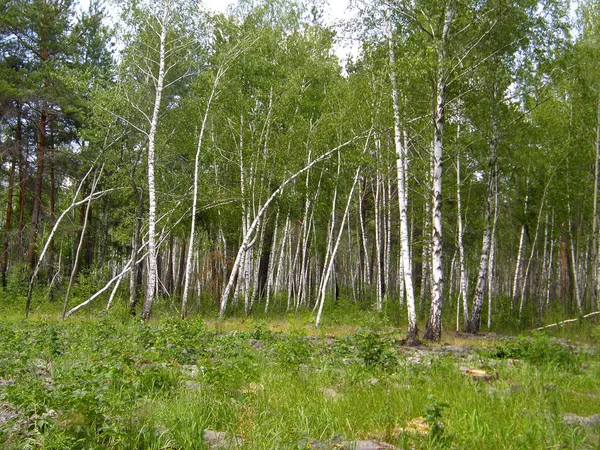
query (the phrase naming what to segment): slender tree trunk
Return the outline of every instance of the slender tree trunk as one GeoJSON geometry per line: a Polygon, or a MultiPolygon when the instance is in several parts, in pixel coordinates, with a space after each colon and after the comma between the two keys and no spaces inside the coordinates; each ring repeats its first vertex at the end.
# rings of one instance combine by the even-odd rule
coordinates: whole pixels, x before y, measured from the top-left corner
{"type": "Polygon", "coordinates": [[[424,335],[427,340],[440,341],[442,328],[441,318],[442,312],[443,278],[443,270],[442,259],[443,253],[442,242],[442,192],[443,138],[445,115],[446,89],[446,74],[444,69],[447,51],[446,45],[454,15],[454,8],[447,4],[442,34],[438,49],[438,67],[436,91],[435,111],[432,182],[432,294],[429,316],[424,335]]]}
{"type": "MultiPolygon", "coordinates": [[[[50,219],[49,223],[50,227],[53,227],[56,220],[55,209],[55,196],[56,192],[55,179],[55,153],[54,136],[52,130],[54,128],[50,124],[50,148],[48,149],[50,153],[48,158],[49,166],[49,179],[50,183],[49,190],[49,195],[50,219]]],[[[48,265],[49,300],[54,301],[54,275],[55,253],[54,237],[50,242],[48,265]]]]}
{"type": "MultiPolygon", "coordinates": [[[[555,240],[550,236],[550,252],[548,260],[547,274],[548,274],[546,281],[545,288],[545,298],[546,306],[550,305],[551,292],[551,288],[553,277],[554,268],[553,267],[553,263],[555,240]]],[[[552,235],[554,228],[554,210],[552,210],[552,213],[550,225],[550,231],[552,235]]]]}
{"type": "Polygon", "coordinates": [[[186,254],[187,242],[184,234],[181,241],[179,253],[179,264],[177,278],[177,282],[175,287],[175,291],[180,295],[182,295],[185,272],[186,254]]]}
{"type": "MultiPolygon", "coordinates": [[[[23,236],[25,216],[25,200],[27,188],[28,170],[28,165],[27,146],[20,145],[19,154],[19,208],[18,225],[17,248],[18,261],[22,261],[25,254],[24,247],[23,236]]],[[[21,116],[19,112],[19,127],[21,127],[21,116]]]]}
{"type": "Polygon", "coordinates": [[[262,259],[264,241],[264,237],[266,224],[266,220],[262,220],[259,233],[258,245],[257,250],[254,254],[254,259],[252,267],[252,275],[253,285],[252,294],[248,305],[247,305],[245,313],[249,316],[253,309],[254,305],[256,301],[259,296],[259,292],[261,288],[259,280],[260,268],[260,262],[262,259]]]}
{"type": "Polygon", "coordinates": [[[571,259],[573,287],[573,292],[578,312],[582,313],[582,299],[580,291],[579,282],[579,271],[578,271],[576,254],[574,246],[571,220],[569,220],[570,247],[570,255],[571,259]]]}
{"type": "Polygon", "coordinates": [[[280,211],[278,207],[277,209],[272,240],[270,254],[269,263],[267,271],[267,284],[265,294],[265,314],[267,313],[269,308],[270,300],[273,290],[274,274],[275,264],[275,260],[277,252],[277,241],[278,235],[279,215],[280,211]]]}
{"type": "Polygon", "coordinates": [[[466,271],[465,266],[465,261],[463,241],[463,227],[462,214],[461,191],[460,158],[460,150],[457,154],[456,170],[457,178],[457,187],[456,191],[457,199],[457,242],[459,261],[459,282],[460,286],[459,293],[459,297],[462,301],[463,314],[463,318],[465,329],[467,328],[469,319],[468,298],[468,288],[466,271]]]}
{"type": "Polygon", "coordinates": [[[392,96],[394,116],[394,139],[396,155],[396,170],[398,193],[398,200],[400,220],[400,262],[402,278],[399,283],[403,286],[406,300],[408,319],[407,344],[416,344],[418,340],[418,330],[413,286],[412,271],[409,249],[409,235],[408,228],[406,178],[406,170],[408,161],[408,152],[406,134],[403,145],[402,137],[400,110],[395,68],[395,56],[392,31],[391,20],[387,12],[388,36],[388,45],[390,65],[390,78],[392,86],[392,96]]]}
{"type": "Polygon", "coordinates": [[[598,225],[599,221],[598,212],[598,201],[600,154],[600,96],[599,94],[597,108],[597,117],[595,150],[594,185],[594,205],[593,227],[594,249],[596,253],[595,266],[595,289],[596,309],[600,311],[600,236],[599,238],[600,231],[598,225]]]}
{"type": "Polygon", "coordinates": [[[31,227],[29,235],[29,242],[27,256],[27,260],[30,270],[33,271],[35,266],[35,248],[40,218],[41,201],[46,145],[47,107],[46,102],[42,101],[42,109],[39,122],[38,129],[37,162],[37,167],[34,191],[31,221],[31,227]]]}
{"type": "Polygon", "coordinates": [[[219,317],[223,318],[226,311],[228,299],[236,277],[240,269],[243,253],[250,247],[252,237],[263,215],[272,201],[283,191],[285,187],[303,173],[311,169],[314,165],[330,156],[335,152],[355,141],[356,137],[328,151],[311,161],[303,168],[295,173],[284,181],[268,198],[258,211],[255,216],[253,221],[248,228],[243,238],[230,275],[229,280],[221,298],[221,303],[219,317]]]}
{"type": "Polygon", "coordinates": [[[494,217],[492,227],[490,253],[488,261],[488,307],[487,328],[491,330],[492,324],[493,299],[495,294],[494,285],[494,272],[495,258],[496,236],[496,232],[498,216],[498,177],[496,172],[494,187],[494,217]]]}
{"type": "Polygon", "coordinates": [[[545,215],[544,226],[544,238],[542,260],[542,268],[541,272],[540,281],[537,292],[538,302],[538,314],[542,314],[544,307],[545,289],[546,281],[548,277],[547,269],[548,267],[548,242],[549,220],[547,211],[545,215]]]}
{"type": "Polygon", "coordinates": [[[495,121],[493,124],[494,135],[490,143],[490,156],[488,162],[488,188],[486,204],[486,212],[483,235],[482,248],[478,273],[478,277],[474,295],[471,317],[467,324],[467,332],[475,334],[479,332],[481,321],[481,312],[485,294],[486,278],[488,273],[490,256],[492,245],[492,223],[494,215],[494,207],[495,189],[497,169],[497,153],[498,141],[495,121]]]}
{"type": "MultiPolygon", "coordinates": [[[[25,317],[28,317],[30,309],[34,285],[41,263],[48,249],[50,241],[53,238],[58,226],[67,213],[77,206],[82,204],[94,198],[95,196],[91,195],[78,202],[76,200],[81,190],[83,184],[92,170],[90,169],[81,181],[77,188],[70,206],[65,210],[63,212],[56,221],[43,248],[39,258],[32,271],[29,281],[27,297],[25,308],[25,317]]],[[[109,191],[104,191],[96,196],[97,197],[109,191]]]]}
{"type": "Polygon", "coordinates": [[[166,291],[168,295],[173,295],[174,291],[174,235],[171,233],[169,237],[168,259],[167,266],[167,271],[166,275],[165,284],[166,291]]]}
{"type": "Polygon", "coordinates": [[[81,232],[79,241],[75,255],[73,263],[73,267],[70,278],[67,288],[64,301],[63,306],[61,317],[64,321],[67,310],[70,293],[73,284],[76,276],[80,253],[83,244],[89,217],[89,212],[91,208],[92,198],[94,195],[97,184],[102,173],[102,169],[96,178],[93,181],[89,199],[86,206],[86,211],[84,221],[81,232]]]}
{"type": "Polygon", "coordinates": [[[291,243],[289,235],[290,225],[290,214],[288,209],[288,211],[285,224],[283,230],[283,235],[281,241],[279,257],[277,265],[277,273],[275,277],[274,284],[274,293],[277,294],[281,292],[282,286],[283,281],[282,281],[285,277],[286,272],[284,268],[286,252],[286,248],[291,248],[291,243]]]}
{"type": "Polygon", "coordinates": [[[7,193],[6,213],[5,218],[4,235],[2,253],[0,263],[1,280],[3,289],[6,289],[7,285],[7,278],[8,258],[10,237],[12,226],[13,204],[14,185],[17,160],[15,153],[20,153],[22,144],[22,133],[20,111],[19,112],[16,130],[15,143],[15,147],[12,151],[11,160],[12,158],[9,174],[9,179],[7,193]]]}
{"type": "MultiPolygon", "coordinates": [[[[142,270],[142,263],[135,262],[137,258],[136,257],[139,249],[141,237],[141,231],[143,223],[144,207],[144,199],[143,192],[134,186],[133,190],[138,203],[138,212],[134,227],[132,239],[132,249],[131,258],[133,262],[130,273],[130,289],[129,304],[128,308],[131,315],[135,315],[138,301],[138,284],[139,275],[142,270]]],[[[76,268],[77,263],[75,263],[76,268]]]]}
{"type": "Polygon", "coordinates": [[[210,95],[207,101],[206,107],[198,139],[196,152],[194,162],[194,173],[191,222],[189,243],[185,266],[185,273],[182,299],[181,318],[185,319],[187,315],[187,305],[189,290],[190,280],[192,269],[192,255],[194,247],[195,233],[195,224],[197,208],[198,194],[199,170],[199,160],[202,148],[203,140],[209,113],[212,102],[217,93],[217,88],[221,77],[226,69],[220,67],[215,78],[210,95]]]}
{"type": "Polygon", "coordinates": [[[515,271],[513,279],[512,296],[512,300],[513,308],[516,301],[519,290],[519,288],[521,277],[521,270],[523,255],[525,236],[526,229],[525,225],[522,225],[520,235],[519,244],[516,263],[515,266],[515,271]]]}
{"type": "Polygon", "coordinates": [[[547,190],[549,185],[549,182],[544,190],[544,191],[537,219],[534,237],[531,247],[531,252],[525,268],[525,271],[523,275],[522,285],[520,293],[520,298],[519,319],[522,320],[523,310],[524,312],[525,297],[531,264],[536,250],[536,246],[538,238],[539,232],[539,228],[545,203],[547,190]]]}
{"type": "Polygon", "coordinates": [[[377,310],[381,312],[383,305],[382,303],[383,299],[382,282],[383,276],[382,271],[381,246],[381,210],[380,203],[381,181],[380,183],[381,175],[378,168],[376,176],[374,202],[375,222],[375,242],[376,264],[377,268],[376,273],[377,278],[376,279],[377,286],[376,287],[376,302],[377,310]]]}
{"type": "Polygon", "coordinates": [[[357,168],[356,172],[346,205],[335,243],[332,248],[330,257],[327,262],[327,266],[323,266],[323,277],[321,281],[321,286],[319,296],[319,306],[316,321],[316,326],[320,326],[322,314],[326,293],[326,289],[333,267],[335,258],[344,229],[344,224],[347,218],[354,191],[359,178],[360,168],[357,168]]]}
{"type": "Polygon", "coordinates": [[[391,197],[392,181],[390,176],[386,176],[386,184],[384,200],[385,224],[384,268],[383,273],[384,271],[384,300],[388,299],[390,295],[391,285],[391,224],[392,207],[391,206],[392,201],[391,197]]]}
{"type": "Polygon", "coordinates": [[[155,176],[155,142],[161,106],[161,100],[163,92],[165,72],[165,49],[167,34],[167,24],[169,20],[170,12],[170,5],[167,1],[162,4],[163,12],[160,22],[158,74],[156,81],[156,91],[152,117],[150,124],[150,130],[148,134],[148,186],[149,200],[148,223],[148,246],[147,269],[147,281],[146,290],[143,308],[141,316],[142,320],[146,321],[150,318],[152,307],[157,290],[157,258],[156,235],[156,199],[155,176]]]}
{"type": "Polygon", "coordinates": [[[360,197],[359,210],[359,219],[361,230],[361,241],[362,245],[361,250],[362,285],[363,289],[362,295],[363,297],[365,288],[369,283],[370,276],[369,265],[367,262],[369,259],[366,230],[365,224],[366,224],[365,210],[366,182],[366,178],[364,177],[363,182],[359,188],[360,197]]]}

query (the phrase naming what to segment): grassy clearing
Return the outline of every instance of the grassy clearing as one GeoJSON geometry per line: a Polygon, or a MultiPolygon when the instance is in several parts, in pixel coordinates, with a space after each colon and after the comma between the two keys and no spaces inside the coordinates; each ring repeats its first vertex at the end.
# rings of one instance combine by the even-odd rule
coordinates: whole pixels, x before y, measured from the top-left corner
{"type": "Polygon", "coordinates": [[[166,318],[146,325],[120,314],[97,319],[83,317],[63,322],[39,316],[25,322],[11,315],[0,324],[0,446],[4,448],[94,448],[187,449],[204,448],[203,435],[205,429],[224,431],[243,439],[243,448],[264,449],[305,448],[313,440],[329,441],[339,434],[345,439],[372,439],[402,448],[598,448],[598,426],[575,426],[564,423],[565,413],[585,417],[600,413],[600,356],[597,349],[600,327],[592,323],[581,324],[549,334],[536,334],[510,339],[487,339],[446,334],[441,344],[411,350],[401,346],[402,333],[383,317],[371,315],[354,325],[338,323],[316,331],[304,315],[269,320],[230,319],[223,322],[166,318]],[[491,381],[478,381],[463,373],[466,368],[481,369],[493,375],[491,381]],[[425,435],[410,430],[416,423],[430,431],[425,435]]]}

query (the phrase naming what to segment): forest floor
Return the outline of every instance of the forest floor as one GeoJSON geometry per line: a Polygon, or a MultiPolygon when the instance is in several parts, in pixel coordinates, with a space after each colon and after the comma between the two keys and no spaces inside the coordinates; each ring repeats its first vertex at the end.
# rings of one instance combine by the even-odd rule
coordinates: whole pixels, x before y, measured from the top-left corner
{"type": "Polygon", "coordinates": [[[223,322],[167,318],[145,324],[127,317],[79,318],[61,322],[51,318],[34,317],[26,321],[8,318],[0,322],[0,448],[97,448],[186,449],[207,448],[298,449],[476,448],[483,449],[600,448],[600,324],[592,321],[542,333],[531,332],[520,336],[445,334],[441,342],[414,348],[404,347],[402,331],[374,320],[355,326],[338,324],[319,329],[292,319],[267,321],[230,319],[223,322]]]}

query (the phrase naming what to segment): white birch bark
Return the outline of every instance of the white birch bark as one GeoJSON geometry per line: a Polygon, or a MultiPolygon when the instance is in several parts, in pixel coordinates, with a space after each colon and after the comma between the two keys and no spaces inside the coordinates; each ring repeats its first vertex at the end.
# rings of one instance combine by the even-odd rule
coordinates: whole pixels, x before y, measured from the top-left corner
{"type": "MultiPolygon", "coordinates": [[[[104,292],[109,289],[112,283],[116,282],[124,276],[134,267],[142,261],[147,258],[147,252],[143,253],[142,252],[148,244],[148,242],[144,241],[137,250],[135,255],[130,258],[122,271],[109,280],[103,287],[85,301],[70,310],[65,314],[65,318],[70,316],[80,309],[86,306],[99,296],[104,292]],[[137,256],[142,253],[138,259],[137,256]]],[[[173,227],[177,226],[189,212],[188,209],[173,225],[173,227]]],[[[161,220],[172,213],[174,211],[170,211],[159,218],[157,222],[161,220]]],[[[162,237],[159,238],[159,245],[165,238],[167,234],[161,233],[162,237]]],[[[84,203],[87,200],[77,203],[80,204],[84,203]]],[[[109,191],[105,191],[99,194],[107,193],[109,191]]],[[[180,206],[178,203],[176,207],[180,206]]],[[[77,204],[73,205],[77,207],[77,204]]]]}
{"type": "Polygon", "coordinates": [[[82,179],[77,188],[71,203],[61,214],[56,221],[55,221],[40,255],[29,280],[28,291],[25,312],[25,316],[27,317],[29,313],[35,281],[44,257],[61,222],[68,212],[72,210],[76,207],[94,199],[98,198],[111,191],[116,189],[108,189],[88,196],[80,201],[76,201],[77,198],[85,181],[93,169],[90,169],[82,179]]]}
{"type": "Polygon", "coordinates": [[[521,321],[524,308],[525,301],[525,297],[530,269],[533,258],[535,254],[539,231],[540,224],[545,204],[546,194],[550,183],[548,182],[544,190],[539,211],[537,219],[533,242],[531,248],[531,252],[525,268],[525,271],[522,278],[522,285],[520,293],[520,297],[519,318],[521,321]]]}
{"type": "Polygon", "coordinates": [[[580,291],[580,283],[577,262],[576,254],[573,241],[572,224],[570,218],[569,220],[570,247],[572,265],[573,277],[573,289],[577,307],[579,312],[582,312],[582,299],[580,291]]]}
{"type": "Polygon", "coordinates": [[[384,221],[385,226],[384,267],[384,302],[390,297],[391,279],[391,275],[390,271],[391,267],[391,220],[392,210],[391,205],[392,201],[391,197],[392,181],[390,176],[386,176],[386,184],[384,200],[385,222],[384,221]]]}
{"type": "Polygon", "coordinates": [[[91,199],[96,189],[99,180],[102,174],[103,168],[102,166],[98,176],[94,178],[90,193],[90,198],[86,206],[86,210],[84,216],[84,222],[81,231],[80,237],[76,251],[72,269],[69,281],[65,295],[61,317],[64,320],[67,309],[71,289],[74,282],[76,274],[78,270],[79,258],[83,243],[87,227],[91,205],[91,199]]]}
{"type": "Polygon", "coordinates": [[[492,246],[492,223],[494,215],[494,197],[496,181],[497,167],[497,150],[498,144],[495,119],[492,126],[494,135],[491,140],[490,145],[490,156],[488,162],[488,184],[486,204],[486,211],[479,268],[477,281],[473,298],[473,303],[471,317],[467,324],[467,332],[475,334],[479,332],[481,321],[481,312],[484,299],[486,282],[489,266],[489,257],[492,246]]]}
{"type": "MultiPolygon", "coordinates": [[[[329,265],[329,261],[331,256],[332,248],[334,244],[333,239],[334,232],[338,190],[337,187],[337,182],[339,181],[339,177],[341,168],[341,157],[338,151],[337,177],[333,195],[332,205],[327,234],[327,241],[326,252],[323,264],[323,270],[324,272],[329,265]]],[[[322,276],[319,285],[319,294],[323,289],[323,283],[327,283],[326,277],[322,276]]],[[[315,308],[319,305],[317,304],[319,303],[315,304],[315,308]]]]}
{"type": "Polygon", "coordinates": [[[547,211],[545,215],[544,226],[544,238],[542,258],[542,266],[541,279],[539,285],[537,294],[538,300],[538,311],[541,312],[544,306],[544,302],[541,300],[545,298],[545,287],[548,276],[547,270],[548,266],[548,242],[549,220],[547,211]]]}
{"type": "Polygon", "coordinates": [[[523,252],[525,235],[525,225],[522,225],[520,235],[519,244],[516,263],[515,266],[515,271],[513,279],[513,285],[512,294],[513,304],[516,299],[519,291],[521,267],[522,263],[523,255],[522,257],[523,252]]]}
{"type": "Polygon", "coordinates": [[[119,287],[122,280],[122,277],[117,280],[109,297],[109,299],[106,308],[106,312],[108,313],[111,307],[119,287]]]}
{"type": "Polygon", "coordinates": [[[222,65],[218,70],[207,102],[199,134],[194,162],[194,176],[193,183],[192,206],[190,233],[189,245],[186,258],[184,282],[182,298],[181,314],[181,318],[185,319],[187,315],[187,305],[192,268],[192,260],[195,238],[195,225],[198,197],[199,169],[199,161],[202,148],[203,140],[210,109],[213,100],[217,94],[217,88],[220,80],[226,69],[222,65]]]}
{"type": "Polygon", "coordinates": [[[457,186],[456,190],[457,200],[457,242],[459,262],[459,282],[460,286],[459,293],[459,298],[462,299],[463,321],[466,329],[469,318],[468,299],[467,301],[468,292],[467,277],[465,267],[465,261],[463,241],[463,227],[462,214],[461,189],[460,160],[460,150],[457,154],[456,170],[457,178],[457,186]]]}
{"type": "MultiPolygon", "coordinates": [[[[512,288],[512,307],[514,307],[517,297],[519,290],[521,268],[523,256],[523,251],[525,236],[526,227],[522,224],[520,235],[519,244],[515,269],[512,288]]],[[[527,194],[525,197],[524,215],[526,216],[528,211],[528,204],[529,198],[527,194]]],[[[526,185],[529,186],[529,179],[527,179],[526,185]]]]}
{"type": "MultiPolygon", "coordinates": [[[[553,276],[553,260],[554,248],[555,244],[554,239],[550,238],[550,252],[547,271],[548,275],[546,282],[546,306],[550,305],[551,291],[551,287],[553,276]]],[[[552,231],[554,228],[554,209],[552,212],[550,230],[552,231]]]]}
{"type": "Polygon", "coordinates": [[[362,271],[361,275],[362,279],[362,289],[361,298],[364,294],[365,287],[369,284],[370,276],[370,269],[368,253],[367,238],[365,229],[364,224],[364,214],[362,202],[363,197],[365,194],[362,189],[362,183],[359,187],[359,196],[361,201],[359,203],[359,219],[361,234],[361,241],[363,254],[362,267],[362,271]]]}
{"type": "Polygon", "coordinates": [[[400,221],[400,244],[402,279],[400,283],[403,284],[406,300],[408,320],[407,341],[409,344],[418,342],[418,331],[414,296],[412,276],[412,268],[409,251],[407,205],[406,184],[406,169],[408,161],[407,150],[407,146],[402,143],[402,135],[399,100],[395,69],[395,57],[391,20],[388,13],[387,17],[388,33],[388,40],[390,67],[390,78],[392,86],[392,96],[394,116],[394,139],[396,155],[396,170],[398,190],[398,198],[400,221]]]}
{"type": "Polygon", "coordinates": [[[286,272],[284,268],[286,252],[286,245],[291,247],[291,243],[288,244],[289,240],[290,218],[290,214],[288,210],[285,224],[283,230],[283,235],[281,241],[280,252],[277,265],[277,273],[275,277],[274,286],[274,290],[275,294],[279,293],[282,288],[282,281],[284,277],[286,272]]]}
{"type": "Polygon", "coordinates": [[[357,273],[355,269],[356,263],[354,256],[354,249],[351,223],[350,222],[350,216],[349,214],[346,222],[347,226],[348,244],[348,258],[349,256],[348,266],[351,288],[352,288],[353,300],[356,304],[357,298],[356,285],[357,273]]]}
{"type": "Polygon", "coordinates": [[[354,191],[359,178],[360,168],[358,168],[354,177],[353,183],[350,191],[340,226],[334,246],[333,246],[329,260],[327,264],[323,269],[324,274],[321,282],[321,286],[319,296],[319,306],[316,321],[316,326],[319,326],[321,322],[323,308],[325,300],[327,284],[331,274],[334,263],[334,261],[344,230],[344,224],[347,218],[354,191]]]}
{"type": "Polygon", "coordinates": [[[148,137],[148,165],[147,169],[149,202],[148,219],[148,246],[147,269],[147,280],[145,298],[141,318],[145,321],[150,318],[152,307],[157,289],[157,258],[156,235],[156,199],[155,176],[155,144],[164,84],[167,29],[167,25],[170,18],[170,10],[171,6],[169,0],[162,3],[163,12],[159,22],[159,49],[158,74],[155,85],[155,99],[148,137]]]}
{"type": "Polygon", "coordinates": [[[375,187],[374,203],[375,217],[375,240],[376,262],[377,269],[376,272],[376,306],[378,311],[381,311],[383,306],[382,301],[382,273],[381,266],[382,268],[381,251],[381,215],[380,200],[381,184],[380,180],[381,176],[379,169],[377,169],[375,187]]]}
{"type": "Polygon", "coordinates": [[[312,168],[316,164],[332,155],[335,152],[355,141],[358,138],[354,138],[328,151],[311,161],[303,168],[295,173],[284,181],[268,198],[258,211],[253,221],[248,228],[245,235],[242,240],[240,248],[238,252],[226,287],[221,298],[219,317],[223,319],[227,306],[227,302],[237,274],[240,268],[240,264],[242,259],[242,255],[248,248],[252,237],[261,218],[272,201],[282,192],[286,185],[292,182],[299,176],[312,168]]]}
{"type": "Polygon", "coordinates": [[[262,256],[263,250],[265,229],[266,225],[266,220],[262,220],[262,223],[260,228],[259,237],[258,247],[256,252],[254,252],[255,256],[255,260],[252,277],[253,277],[253,285],[252,296],[250,300],[249,306],[246,310],[246,315],[250,315],[256,301],[258,297],[260,288],[259,279],[260,261],[262,256]]]}
{"type": "Polygon", "coordinates": [[[442,193],[443,139],[445,116],[446,90],[446,73],[445,69],[447,52],[447,42],[450,31],[450,26],[454,17],[454,8],[448,4],[446,8],[442,33],[437,48],[438,62],[436,87],[433,157],[432,190],[432,294],[429,316],[424,336],[428,340],[440,341],[442,329],[441,319],[442,309],[443,281],[442,250],[442,193]]]}
{"type": "Polygon", "coordinates": [[[488,307],[487,328],[491,330],[492,324],[493,300],[495,292],[494,289],[494,272],[495,258],[496,236],[496,232],[498,216],[498,178],[496,175],[494,186],[494,217],[492,227],[491,243],[489,259],[488,260],[488,307]]]}
{"type": "Polygon", "coordinates": [[[277,250],[278,229],[279,221],[279,215],[280,211],[278,207],[277,209],[272,240],[272,245],[271,245],[269,261],[267,272],[267,284],[265,292],[265,314],[268,312],[271,294],[273,289],[275,261],[277,250]]]}

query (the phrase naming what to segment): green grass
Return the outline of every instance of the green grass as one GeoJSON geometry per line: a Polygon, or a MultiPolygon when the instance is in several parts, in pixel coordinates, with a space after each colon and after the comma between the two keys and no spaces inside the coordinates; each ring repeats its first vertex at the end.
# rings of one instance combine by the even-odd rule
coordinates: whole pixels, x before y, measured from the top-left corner
{"type": "Polygon", "coordinates": [[[0,326],[0,409],[13,408],[13,419],[0,427],[0,448],[86,449],[91,448],[188,449],[203,448],[202,436],[205,429],[229,432],[244,439],[244,448],[261,449],[295,448],[314,439],[327,441],[337,434],[347,439],[375,439],[406,448],[474,448],[499,449],[598,448],[598,430],[564,425],[563,416],[566,412],[586,416],[600,413],[600,357],[598,351],[599,326],[591,322],[543,334],[533,333],[514,339],[485,340],[444,335],[443,342],[474,347],[470,352],[459,355],[437,351],[439,344],[416,352],[400,347],[401,333],[388,318],[366,313],[361,319],[353,310],[355,325],[342,319],[322,330],[314,329],[308,315],[253,319],[231,318],[224,322],[165,318],[145,325],[119,312],[100,318],[81,316],[63,322],[38,313],[25,322],[15,313],[6,315],[0,326]],[[476,381],[461,373],[461,367],[484,369],[499,376],[490,382],[476,381]],[[432,429],[426,436],[402,431],[409,422],[421,416],[432,429]],[[570,342],[572,349],[554,339],[554,335],[570,342]]]}

